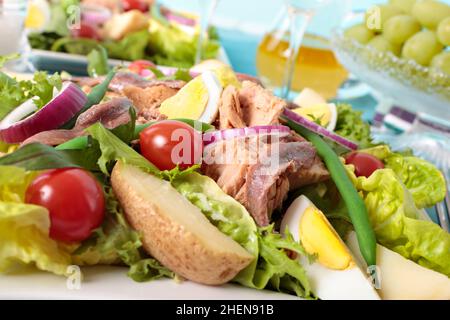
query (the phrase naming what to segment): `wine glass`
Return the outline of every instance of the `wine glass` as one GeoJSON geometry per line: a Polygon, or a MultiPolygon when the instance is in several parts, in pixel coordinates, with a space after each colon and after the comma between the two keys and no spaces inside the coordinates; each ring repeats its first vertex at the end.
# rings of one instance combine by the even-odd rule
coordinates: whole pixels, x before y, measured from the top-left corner
{"type": "Polygon", "coordinates": [[[4,56],[18,54],[22,54],[22,59],[11,61],[6,63],[5,67],[12,70],[21,71],[27,67],[27,49],[26,40],[24,34],[24,24],[27,11],[27,0],[0,0],[0,37],[1,41],[0,52],[0,56],[4,56]]]}
{"type": "Polygon", "coordinates": [[[304,36],[308,25],[315,14],[318,10],[327,4],[331,0],[286,0],[285,2],[289,24],[289,43],[288,56],[285,68],[282,88],[281,93],[282,98],[288,99],[291,91],[292,83],[295,69],[295,65],[304,36]]]}
{"type": "Polygon", "coordinates": [[[200,27],[198,39],[197,52],[196,50],[195,64],[199,64],[202,60],[205,41],[209,40],[208,39],[208,32],[210,21],[218,4],[218,0],[197,0],[200,8],[200,27]]]}

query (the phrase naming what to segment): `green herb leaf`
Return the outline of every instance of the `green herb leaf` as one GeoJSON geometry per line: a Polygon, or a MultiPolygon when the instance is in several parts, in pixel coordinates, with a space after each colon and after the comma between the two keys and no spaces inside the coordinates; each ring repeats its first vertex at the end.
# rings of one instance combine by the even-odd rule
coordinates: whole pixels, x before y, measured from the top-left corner
{"type": "Polygon", "coordinates": [[[149,70],[154,74],[157,79],[161,79],[165,78],[165,76],[163,72],[156,68],[149,67],[149,70]]]}
{"type": "Polygon", "coordinates": [[[15,166],[23,168],[30,171],[69,167],[80,167],[79,163],[70,153],[63,151],[58,151],[51,147],[40,143],[33,143],[24,146],[21,148],[10,154],[0,158],[0,165],[5,166],[15,166]]]}
{"type": "Polygon", "coordinates": [[[88,61],[88,65],[87,69],[89,76],[94,77],[95,77],[107,74],[109,71],[108,59],[108,55],[106,50],[103,46],[98,46],[98,47],[90,52],[87,57],[88,61]]]}
{"type": "Polygon", "coordinates": [[[159,175],[160,171],[146,159],[133,149],[117,137],[111,132],[102,126],[101,123],[96,123],[84,131],[88,132],[98,142],[102,153],[98,160],[98,164],[101,170],[105,175],[109,176],[108,164],[120,160],[128,164],[133,165],[146,171],[152,173],[159,175]]]}

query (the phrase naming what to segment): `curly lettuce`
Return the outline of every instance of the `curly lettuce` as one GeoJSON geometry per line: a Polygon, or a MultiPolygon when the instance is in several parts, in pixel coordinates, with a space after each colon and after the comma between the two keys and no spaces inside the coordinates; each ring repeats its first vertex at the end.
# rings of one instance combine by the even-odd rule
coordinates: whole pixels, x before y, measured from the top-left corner
{"type": "Polygon", "coordinates": [[[370,147],[374,145],[372,141],[370,129],[370,125],[362,119],[362,112],[357,110],[353,109],[351,105],[347,104],[337,104],[337,119],[336,126],[334,131],[335,133],[357,143],[360,148],[366,148],[370,147]]]}
{"type": "Polygon", "coordinates": [[[32,98],[36,106],[40,108],[47,104],[53,97],[54,88],[60,90],[62,85],[62,80],[58,74],[49,75],[45,72],[36,72],[34,75],[33,80],[27,80],[19,81],[8,76],[2,72],[0,72],[0,101],[3,101],[0,105],[0,121],[4,118],[13,110],[24,102],[32,98]]]}

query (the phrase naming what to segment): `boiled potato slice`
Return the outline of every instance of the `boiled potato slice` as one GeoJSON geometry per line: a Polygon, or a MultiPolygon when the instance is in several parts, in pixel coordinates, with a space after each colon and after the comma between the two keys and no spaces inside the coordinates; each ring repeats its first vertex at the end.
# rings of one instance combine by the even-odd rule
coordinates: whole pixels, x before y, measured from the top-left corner
{"type": "Polygon", "coordinates": [[[133,166],[118,162],[115,166],[111,178],[113,189],[132,227],[141,233],[143,245],[146,251],[168,268],[178,274],[190,280],[203,284],[216,285],[226,283],[235,277],[237,273],[248,265],[255,258],[236,242],[213,226],[197,207],[192,204],[172,187],[168,182],[146,173],[133,166]]]}

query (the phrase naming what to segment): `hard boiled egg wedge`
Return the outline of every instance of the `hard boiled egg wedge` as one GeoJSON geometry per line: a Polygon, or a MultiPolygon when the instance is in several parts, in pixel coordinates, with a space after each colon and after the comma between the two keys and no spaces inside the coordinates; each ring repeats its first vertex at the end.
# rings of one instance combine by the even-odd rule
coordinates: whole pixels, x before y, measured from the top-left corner
{"type": "Polygon", "coordinates": [[[337,111],[335,103],[323,103],[317,104],[312,106],[302,107],[292,110],[302,116],[326,128],[327,130],[332,131],[335,129],[337,120],[337,111]]]}
{"type": "Polygon", "coordinates": [[[202,73],[208,71],[212,71],[217,77],[224,88],[229,85],[233,85],[237,88],[241,88],[242,85],[237,76],[231,67],[220,60],[211,59],[209,60],[205,60],[191,68],[191,72],[195,72],[202,73]]]}
{"type": "Polygon", "coordinates": [[[164,101],[159,109],[162,114],[166,115],[169,119],[184,118],[202,121],[200,122],[211,123],[216,119],[219,109],[219,104],[223,88],[217,76],[211,71],[206,71],[192,80],[187,84],[174,96],[164,101]]]}
{"type": "Polygon", "coordinates": [[[302,195],[295,200],[288,209],[281,223],[281,231],[284,233],[288,230],[296,240],[300,242],[308,253],[316,256],[316,260],[311,264],[305,256],[299,258],[306,271],[311,284],[312,290],[318,298],[325,300],[380,300],[379,296],[363,270],[358,265],[350,251],[321,211],[306,197],[302,195]]]}
{"type": "Polygon", "coordinates": [[[51,15],[51,11],[49,3],[45,0],[32,0],[29,4],[27,16],[25,22],[25,27],[29,30],[31,30],[35,32],[39,32],[44,30],[50,21],[51,15]]]}

